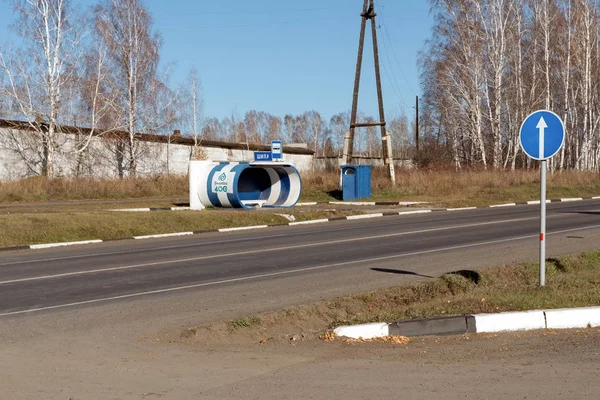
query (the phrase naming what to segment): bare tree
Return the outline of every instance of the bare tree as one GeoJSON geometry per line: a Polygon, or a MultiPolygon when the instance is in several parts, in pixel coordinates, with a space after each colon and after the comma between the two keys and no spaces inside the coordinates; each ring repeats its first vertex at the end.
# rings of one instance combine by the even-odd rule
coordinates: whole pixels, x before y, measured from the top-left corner
{"type": "Polygon", "coordinates": [[[16,114],[27,122],[34,133],[26,140],[20,139],[13,143],[15,150],[24,158],[34,157],[38,159],[25,160],[35,172],[51,178],[56,175],[55,154],[60,145],[57,141],[57,130],[59,125],[62,100],[62,92],[67,82],[75,77],[76,61],[76,51],[80,42],[80,33],[73,21],[73,10],[69,0],[13,0],[12,3],[18,17],[13,29],[24,39],[25,49],[0,51],[0,67],[5,74],[7,84],[2,87],[1,97],[6,96],[11,98],[16,114]],[[39,138],[41,150],[26,148],[28,140],[39,138]]]}
{"type": "Polygon", "coordinates": [[[95,10],[96,22],[95,27],[99,36],[107,46],[109,59],[114,73],[112,85],[115,89],[116,98],[121,108],[125,110],[120,117],[123,125],[127,127],[128,137],[128,168],[131,176],[135,176],[137,172],[138,156],[135,133],[139,129],[144,129],[143,122],[140,117],[140,109],[143,101],[152,101],[149,93],[156,84],[157,67],[159,60],[159,52],[161,41],[159,35],[152,30],[152,18],[141,0],[104,0],[95,10]]]}
{"type": "Polygon", "coordinates": [[[181,96],[183,100],[182,106],[188,109],[187,119],[189,124],[195,147],[199,146],[202,138],[201,134],[204,115],[204,102],[202,84],[197,70],[194,66],[190,71],[185,87],[181,89],[184,94],[181,96]]]}

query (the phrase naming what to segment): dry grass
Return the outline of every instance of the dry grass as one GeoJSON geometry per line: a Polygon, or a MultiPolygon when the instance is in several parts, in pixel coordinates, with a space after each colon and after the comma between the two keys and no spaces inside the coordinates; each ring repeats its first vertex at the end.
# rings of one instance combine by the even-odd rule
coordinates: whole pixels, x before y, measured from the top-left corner
{"type": "Polygon", "coordinates": [[[158,176],[150,178],[117,179],[113,180],[103,179],[48,179],[41,177],[37,177],[13,181],[0,181],[0,203],[42,201],[65,200],[102,199],[120,199],[131,198],[188,196],[188,181],[186,176],[158,176]]]}
{"type": "MultiPolygon", "coordinates": [[[[487,171],[468,169],[457,172],[453,170],[397,170],[397,187],[391,187],[385,168],[372,168],[372,200],[381,201],[426,201],[435,205],[448,206],[487,205],[495,203],[533,200],[539,198],[539,171],[487,171]]],[[[0,203],[64,200],[113,199],[134,199],[158,197],[176,197],[185,199],[188,195],[188,181],[186,176],[175,176],[114,180],[78,179],[56,179],[50,180],[40,177],[11,181],[0,182],[0,203]]],[[[568,171],[548,174],[548,198],[569,197],[583,197],[600,195],[600,176],[596,173],[568,171]]],[[[306,173],[302,174],[303,184],[302,201],[326,201],[337,200],[342,196],[339,187],[340,174],[335,172],[306,173]]]]}
{"type": "MultiPolygon", "coordinates": [[[[472,206],[533,200],[538,199],[540,178],[538,170],[500,171],[463,170],[458,172],[451,170],[396,170],[397,187],[392,187],[384,168],[374,168],[372,172],[372,201],[423,201],[442,206],[472,206]]],[[[570,171],[563,171],[548,175],[547,182],[548,198],[600,196],[600,177],[597,173],[570,171]]],[[[327,201],[339,197],[339,175],[336,171],[312,176],[303,176],[306,188],[303,195],[304,200],[316,200],[327,201]]]]}
{"type": "Polygon", "coordinates": [[[600,250],[547,261],[547,279],[545,287],[539,287],[539,265],[530,263],[500,266],[480,271],[459,271],[416,283],[347,296],[272,312],[268,312],[239,319],[256,321],[252,324],[240,325],[234,332],[226,322],[192,328],[193,335],[189,335],[190,329],[184,330],[185,338],[203,342],[219,338],[228,340],[253,341],[257,343],[266,338],[293,338],[316,337],[325,331],[340,325],[390,321],[464,314],[573,307],[596,306],[600,305],[600,250]]]}

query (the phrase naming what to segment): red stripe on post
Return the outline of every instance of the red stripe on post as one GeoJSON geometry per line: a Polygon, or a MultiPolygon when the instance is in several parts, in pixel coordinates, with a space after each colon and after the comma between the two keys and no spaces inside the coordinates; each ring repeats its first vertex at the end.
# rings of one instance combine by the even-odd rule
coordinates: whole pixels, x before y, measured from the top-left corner
{"type": "Polygon", "coordinates": [[[544,241],[544,234],[542,233],[540,233],[540,241],[544,241]]]}

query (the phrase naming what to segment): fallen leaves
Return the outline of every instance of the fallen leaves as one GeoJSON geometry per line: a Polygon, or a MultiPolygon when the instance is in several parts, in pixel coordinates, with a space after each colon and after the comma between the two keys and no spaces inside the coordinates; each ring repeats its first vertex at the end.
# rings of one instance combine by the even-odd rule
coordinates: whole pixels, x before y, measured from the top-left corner
{"type": "Polygon", "coordinates": [[[327,342],[333,341],[339,339],[346,343],[354,344],[363,343],[373,343],[377,342],[382,343],[390,343],[400,345],[404,345],[410,343],[411,339],[405,336],[393,335],[368,339],[360,338],[356,339],[344,337],[339,337],[333,332],[327,332],[320,336],[320,339],[327,342]]]}

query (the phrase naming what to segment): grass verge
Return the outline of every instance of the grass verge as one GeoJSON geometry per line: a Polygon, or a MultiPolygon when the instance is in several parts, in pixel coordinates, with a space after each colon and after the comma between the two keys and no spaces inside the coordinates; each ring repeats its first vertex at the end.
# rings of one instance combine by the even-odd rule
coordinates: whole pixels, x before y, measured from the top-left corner
{"type": "MultiPolygon", "coordinates": [[[[499,171],[466,170],[457,172],[452,170],[397,170],[395,187],[391,186],[385,170],[381,168],[372,168],[372,201],[417,201],[428,202],[435,206],[446,207],[481,206],[503,203],[526,201],[539,199],[540,181],[539,170],[499,171]]],[[[561,171],[556,173],[549,173],[547,179],[548,198],[581,197],[600,196],[600,175],[592,172],[561,171]]],[[[339,200],[339,174],[334,172],[303,176],[304,187],[302,201],[326,201],[339,200]]]]}
{"type": "Polygon", "coordinates": [[[600,305],[600,250],[547,260],[547,286],[539,287],[539,265],[532,263],[505,265],[479,271],[457,271],[413,284],[366,292],[272,312],[268,312],[239,319],[245,321],[253,321],[253,324],[235,324],[237,329],[230,329],[232,322],[219,323],[206,326],[184,329],[181,338],[204,342],[220,339],[259,343],[279,338],[290,340],[307,337],[315,337],[340,325],[422,318],[473,313],[490,313],[508,311],[595,306],[600,305]]]}
{"type": "Polygon", "coordinates": [[[273,225],[289,223],[290,221],[279,214],[293,215],[296,221],[302,221],[323,218],[329,218],[355,214],[351,211],[316,211],[297,209],[293,210],[281,210],[272,212],[236,210],[172,211],[132,212],[97,211],[91,212],[43,212],[0,215],[0,247],[6,247],[35,244],[80,241],[98,239],[110,239],[159,234],[193,231],[199,231],[258,225],[273,225]]]}
{"type": "MultiPolygon", "coordinates": [[[[539,170],[500,171],[490,171],[471,169],[459,171],[439,169],[435,170],[407,170],[397,169],[396,174],[397,185],[392,188],[384,168],[372,168],[372,201],[422,201],[445,207],[490,205],[496,203],[534,200],[539,198],[539,170]]],[[[114,180],[80,179],[47,179],[38,177],[14,181],[0,181],[0,203],[51,201],[61,200],[120,199],[139,199],[153,197],[188,198],[188,178],[184,176],[156,176],[158,177],[114,180]]],[[[560,171],[555,173],[549,173],[547,178],[548,198],[600,196],[600,175],[592,172],[568,171],[560,171]]],[[[301,201],[332,201],[341,199],[339,172],[302,173],[303,187],[301,201]]]]}

